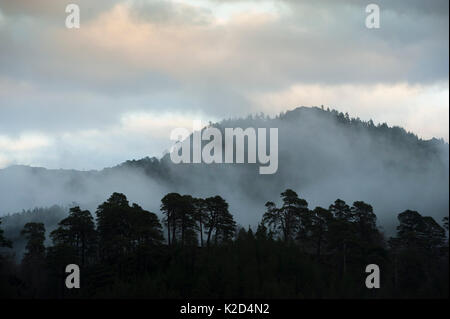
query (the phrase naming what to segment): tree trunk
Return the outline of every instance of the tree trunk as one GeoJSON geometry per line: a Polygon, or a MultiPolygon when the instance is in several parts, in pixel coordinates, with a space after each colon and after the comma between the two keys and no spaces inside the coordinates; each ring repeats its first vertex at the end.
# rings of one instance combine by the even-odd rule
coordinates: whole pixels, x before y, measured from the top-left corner
{"type": "Polygon", "coordinates": [[[210,240],[213,228],[212,226],[211,226],[208,231],[207,241],[207,245],[209,248],[210,244],[210,240]]]}
{"type": "Polygon", "coordinates": [[[317,255],[320,259],[321,249],[322,236],[319,236],[318,244],[317,255]]]}
{"type": "Polygon", "coordinates": [[[168,217],[167,221],[167,225],[168,237],[168,246],[172,245],[171,244],[170,228],[170,220],[168,217]]]}
{"type": "Polygon", "coordinates": [[[346,243],[344,239],[343,251],[344,255],[343,253],[343,273],[345,276],[346,270],[346,243]]]}
{"type": "Polygon", "coordinates": [[[203,247],[203,229],[201,217],[199,221],[200,229],[200,233],[201,247],[203,247]]]}
{"type": "Polygon", "coordinates": [[[175,245],[176,243],[176,221],[174,216],[172,219],[172,245],[175,245]]]}

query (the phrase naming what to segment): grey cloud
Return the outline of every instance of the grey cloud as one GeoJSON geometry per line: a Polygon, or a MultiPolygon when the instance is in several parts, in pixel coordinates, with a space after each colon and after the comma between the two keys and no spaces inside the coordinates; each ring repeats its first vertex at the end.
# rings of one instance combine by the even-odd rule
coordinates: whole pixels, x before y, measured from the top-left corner
{"type": "MultiPolygon", "coordinates": [[[[294,16],[256,28],[247,28],[243,26],[231,26],[226,30],[214,28],[208,31],[216,34],[219,41],[211,44],[211,50],[217,49],[217,55],[224,45],[230,52],[226,58],[207,68],[194,64],[191,79],[201,87],[203,79],[207,78],[209,83],[224,87],[240,86],[243,90],[255,88],[280,88],[295,82],[312,83],[360,83],[399,82],[424,83],[448,79],[448,30],[443,27],[448,19],[448,14],[444,22],[426,17],[418,21],[415,16],[404,16],[400,20],[395,16],[382,17],[382,28],[378,30],[367,30],[363,24],[365,13],[360,9],[333,6],[316,8],[311,2],[289,3],[294,10],[294,16]]],[[[126,57],[116,52],[98,48],[86,47],[86,43],[54,43],[38,30],[20,30],[21,26],[15,26],[14,30],[0,31],[0,37],[5,46],[0,63],[0,72],[14,78],[27,79],[58,88],[62,86],[102,92],[109,94],[140,90],[149,91],[182,85],[172,75],[164,74],[164,70],[153,70],[130,64],[126,57]],[[30,43],[21,40],[30,31],[36,39],[30,43]]],[[[175,4],[156,2],[139,2],[133,7],[134,16],[145,17],[151,22],[160,24],[189,19],[202,19],[203,13],[199,10],[175,9],[175,4]]],[[[187,64],[191,57],[187,57],[175,63],[187,64]]],[[[153,56],[148,59],[158,59],[164,57],[153,56]]],[[[181,59],[183,47],[179,46],[181,59]]]]}
{"type": "Polygon", "coordinates": [[[80,16],[83,22],[93,19],[99,14],[109,9],[122,0],[97,0],[93,1],[89,0],[64,1],[56,0],[12,0],[0,0],[0,10],[5,14],[12,17],[23,16],[41,20],[53,24],[60,24],[62,28],[66,17],[65,8],[70,3],[76,3],[80,8],[80,16]]]}
{"type": "MultiPolygon", "coordinates": [[[[379,83],[390,84],[401,82],[424,85],[448,81],[448,1],[373,1],[382,7],[381,29],[368,31],[364,25],[366,1],[277,1],[288,6],[290,13],[265,23],[253,24],[244,22],[218,26],[211,23],[213,13],[207,9],[175,4],[168,1],[136,1],[131,3],[131,17],[140,25],[150,24],[162,32],[172,28],[185,32],[194,26],[197,33],[188,39],[194,43],[186,43],[184,38],[160,39],[169,48],[172,60],[164,61],[164,50],[144,56],[141,61],[131,61],[138,52],[127,55],[109,47],[101,47],[73,33],[63,33],[65,37],[55,38],[64,28],[62,22],[65,15],[61,2],[51,1],[0,0],[0,9],[8,23],[0,25],[0,83],[10,83],[11,88],[0,89],[0,134],[14,135],[26,130],[37,130],[52,133],[90,128],[102,129],[115,124],[123,113],[135,110],[167,111],[194,110],[219,118],[245,114],[257,110],[257,106],[247,99],[249,95],[284,90],[295,84],[306,83],[322,85],[359,84],[374,85],[379,83]]],[[[77,1],[81,8],[82,22],[91,21],[111,8],[120,1],[83,1],[77,1]]]]}
{"type": "Polygon", "coordinates": [[[180,25],[185,24],[203,25],[211,23],[212,18],[212,12],[208,9],[195,7],[191,5],[180,3],[176,4],[170,1],[158,0],[151,1],[139,0],[133,2],[131,6],[131,11],[134,17],[141,21],[162,24],[176,24],[180,25]]]}

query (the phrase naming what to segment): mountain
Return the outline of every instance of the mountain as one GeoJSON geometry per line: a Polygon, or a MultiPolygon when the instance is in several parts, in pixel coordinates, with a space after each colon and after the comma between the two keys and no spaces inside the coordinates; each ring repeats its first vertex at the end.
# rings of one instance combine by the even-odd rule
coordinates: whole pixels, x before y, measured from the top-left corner
{"type": "Polygon", "coordinates": [[[449,213],[449,145],[440,139],[423,140],[399,127],[390,127],[386,124],[375,125],[372,121],[365,122],[334,110],[324,110],[320,108],[300,107],[271,118],[261,115],[248,117],[244,119],[229,119],[212,125],[223,132],[224,128],[278,128],[278,171],[271,175],[259,175],[259,164],[173,164],[168,153],[162,159],[150,158],[128,161],[117,166],[96,171],[54,170],[23,166],[14,166],[0,170],[0,216],[23,209],[55,205],[67,206],[75,202],[92,211],[113,192],[125,193],[131,201],[139,204],[149,210],[159,213],[160,200],[166,193],[174,191],[205,197],[219,194],[230,202],[230,210],[241,225],[253,225],[261,219],[266,201],[276,201],[280,193],[287,188],[292,188],[308,201],[310,207],[321,206],[328,207],[335,199],[340,198],[350,203],[357,200],[362,200],[372,205],[386,231],[392,231],[397,214],[407,209],[417,210],[423,215],[431,215],[438,221],[449,213]]]}

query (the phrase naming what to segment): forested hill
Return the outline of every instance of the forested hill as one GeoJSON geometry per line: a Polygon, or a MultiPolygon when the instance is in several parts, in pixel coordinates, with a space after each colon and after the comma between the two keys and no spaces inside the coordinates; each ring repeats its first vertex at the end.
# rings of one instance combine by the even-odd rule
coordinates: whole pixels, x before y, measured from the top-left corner
{"type": "Polygon", "coordinates": [[[56,204],[65,206],[75,202],[89,209],[95,209],[101,201],[114,191],[124,193],[133,201],[152,211],[159,212],[159,199],[169,192],[189,193],[194,196],[205,197],[218,194],[227,199],[238,223],[255,225],[264,211],[263,204],[287,188],[293,189],[310,202],[310,206],[327,206],[337,198],[350,202],[361,200],[372,204],[381,224],[388,230],[395,222],[397,214],[408,208],[440,220],[448,214],[449,166],[449,145],[440,139],[423,140],[401,128],[359,120],[334,110],[300,107],[272,118],[261,115],[240,119],[229,119],[213,125],[221,129],[229,127],[279,128],[279,147],[278,170],[274,175],[259,175],[259,164],[173,164],[168,154],[161,159],[151,158],[128,161],[117,166],[97,171],[51,170],[18,166],[0,170],[0,215],[25,209],[56,204]]]}

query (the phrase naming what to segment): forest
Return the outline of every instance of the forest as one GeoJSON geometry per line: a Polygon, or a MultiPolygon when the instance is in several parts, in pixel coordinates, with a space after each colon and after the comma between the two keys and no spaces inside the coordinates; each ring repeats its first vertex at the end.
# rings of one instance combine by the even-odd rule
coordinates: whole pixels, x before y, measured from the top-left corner
{"type": "Polygon", "coordinates": [[[280,206],[269,200],[265,205],[265,211],[256,229],[238,226],[226,200],[220,196],[201,198],[170,192],[161,199],[160,208],[163,218],[129,201],[123,193],[114,193],[92,213],[77,206],[71,207],[69,213],[46,238],[45,223],[37,221],[26,222],[19,233],[25,242],[25,252],[21,261],[17,263],[11,250],[13,243],[5,234],[0,224],[0,298],[222,298],[359,298],[448,298],[448,217],[443,218],[441,225],[431,217],[423,216],[418,211],[406,210],[399,213],[395,236],[388,239],[377,225],[377,217],[371,205],[362,201],[355,201],[351,206],[339,198],[327,208],[321,207],[309,208],[308,202],[290,188],[280,194],[280,206]],[[68,290],[65,285],[65,266],[76,263],[80,268],[81,288],[68,290]],[[368,289],[365,285],[365,269],[368,264],[378,264],[381,275],[380,289],[368,289]]]}

